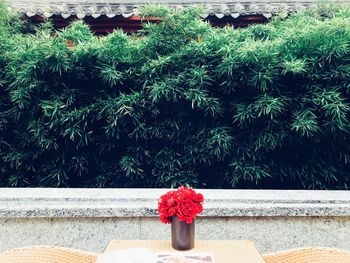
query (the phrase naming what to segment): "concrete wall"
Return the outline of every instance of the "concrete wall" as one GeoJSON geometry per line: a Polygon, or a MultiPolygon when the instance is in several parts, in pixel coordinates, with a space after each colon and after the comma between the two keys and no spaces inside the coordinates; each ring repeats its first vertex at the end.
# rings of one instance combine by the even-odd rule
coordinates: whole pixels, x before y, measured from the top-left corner
{"type": "MultiPolygon", "coordinates": [[[[0,189],[0,251],[22,246],[43,245],[51,245],[64,246],[101,253],[111,239],[170,239],[170,226],[162,224],[156,216],[157,199],[166,189],[56,189],[0,189]]],[[[200,190],[206,198],[205,210],[200,218],[196,219],[196,239],[248,239],[254,241],[258,249],[263,253],[304,246],[323,246],[350,249],[350,192],[342,191],[269,191],[229,190],[200,190]]]]}

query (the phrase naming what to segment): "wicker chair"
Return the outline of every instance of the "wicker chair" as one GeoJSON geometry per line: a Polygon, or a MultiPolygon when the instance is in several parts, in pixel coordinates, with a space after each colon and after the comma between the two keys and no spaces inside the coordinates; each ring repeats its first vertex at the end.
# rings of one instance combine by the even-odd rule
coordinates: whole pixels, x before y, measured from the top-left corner
{"type": "Polygon", "coordinates": [[[41,246],[35,246],[31,247],[18,248],[13,249],[0,254],[0,262],[3,263],[95,263],[97,255],[95,254],[72,249],[59,247],[41,246]]]}
{"type": "Polygon", "coordinates": [[[302,248],[298,249],[293,249],[264,255],[264,259],[266,263],[346,263],[350,262],[350,251],[338,249],[330,248],[302,248]]]}

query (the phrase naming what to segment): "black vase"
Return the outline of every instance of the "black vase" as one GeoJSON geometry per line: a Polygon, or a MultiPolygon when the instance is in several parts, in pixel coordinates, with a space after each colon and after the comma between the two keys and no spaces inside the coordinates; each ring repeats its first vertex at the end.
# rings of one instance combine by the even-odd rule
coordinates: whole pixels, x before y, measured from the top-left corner
{"type": "Polygon", "coordinates": [[[195,222],[193,219],[192,223],[188,224],[184,221],[180,221],[177,216],[173,216],[171,222],[171,243],[173,248],[177,250],[189,250],[193,248],[194,247],[195,229],[195,222]]]}

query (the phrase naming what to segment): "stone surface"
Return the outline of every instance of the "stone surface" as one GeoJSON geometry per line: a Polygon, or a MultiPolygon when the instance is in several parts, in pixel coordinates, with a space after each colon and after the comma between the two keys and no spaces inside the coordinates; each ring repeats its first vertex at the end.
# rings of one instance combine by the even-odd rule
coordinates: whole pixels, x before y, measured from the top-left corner
{"type": "Polygon", "coordinates": [[[2,251],[10,248],[30,246],[39,245],[49,245],[52,243],[51,226],[51,219],[0,219],[0,251],[2,251]]]}
{"type": "Polygon", "coordinates": [[[332,246],[346,249],[350,249],[350,217],[334,218],[330,217],[324,218],[317,218],[313,219],[313,244],[316,246],[329,246],[328,243],[334,245],[332,246]]]}
{"type": "Polygon", "coordinates": [[[232,218],[228,219],[228,227],[227,225],[228,232],[227,239],[243,239],[254,240],[254,242],[259,251],[265,252],[269,252],[287,249],[293,247],[297,247],[312,246],[312,218],[299,218],[291,217],[287,218],[283,217],[262,217],[260,218],[243,218],[245,219],[232,218]]]}
{"type": "Polygon", "coordinates": [[[227,218],[200,218],[196,220],[195,233],[195,235],[197,239],[210,239],[214,240],[227,239],[226,237],[227,233],[227,218]]]}
{"type": "MultiPolygon", "coordinates": [[[[102,252],[110,240],[117,239],[170,239],[170,225],[164,225],[156,218],[141,218],[50,218],[8,219],[0,219],[0,252],[12,248],[36,245],[55,245],[95,252],[102,252]]],[[[253,240],[260,253],[266,253],[293,248],[309,246],[336,247],[350,250],[350,217],[258,217],[202,218],[196,219],[196,239],[213,239],[253,240]]]]}
{"type": "MultiPolygon", "coordinates": [[[[92,217],[157,217],[157,199],[169,189],[40,189],[0,188],[0,218],[39,218],[92,217]]],[[[304,191],[282,190],[199,190],[205,197],[203,217],[241,217],[288,216],[350,216],[350,191],[304,191]]]]}
{"type": "MultiPolygon", "coordinates": [[[[48,245],[63,246],[101,253],[111,239],[170,239],[170,225],[163,225],[157,217],[157,198],[169,189],[17,189],[2,188],[0,192],[0,251],[18,247],[37,245],[48,245]]],[[[199,190],[205,195],[204,211],[202,215],[196,219],[196,239],[242,239],[254,241],[258,249],[264,253],[298,247],[311,246],[323,246],[350,249],[350,191],[287,191],[253,190],[199,190]]]]}
{"type": "Polygon", "coordinates": [[[98,218],[94,219],[88,218],[54,218],[51,223],[51,228],[50,235],[53,237],[50,245],[69,247],[90,251],[103,251],[109,241],[113,239],[132,239],[140,237],[140,218],[98,218]]]}
{"type": "Polygon", "coordinates": [[[139,239],[144,239],[142,240],[149,239],[153,239],[160,240],[169,239],[170,235],[170,224],[162,224],[158,218],[141,218],[140,222],[141,224],[141,228],[140,235],[139,239]]]}

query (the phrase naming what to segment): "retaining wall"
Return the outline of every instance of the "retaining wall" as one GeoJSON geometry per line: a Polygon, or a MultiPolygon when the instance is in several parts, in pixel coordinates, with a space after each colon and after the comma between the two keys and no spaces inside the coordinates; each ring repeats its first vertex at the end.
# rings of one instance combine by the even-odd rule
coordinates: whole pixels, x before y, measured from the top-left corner
{"type": "MultiPolygon", "coordinates": [[[[170,226],[162,224],[157,217],[157,198],[168,189],[74,189],[0,188],[0,251],[17,247],[37,245],[56,245],[97,252],[102,252],[109,241],[113,239],[170,239],[170,226]]],[[[304,246],[323,246],[350,249],[350,192],[346,191],[239,190],[199,190],[205,196],[204,211],[201,216],[196,219],[196,239],[248,239],[254,241],[258,249],[263,253],[304,246]]]]}

